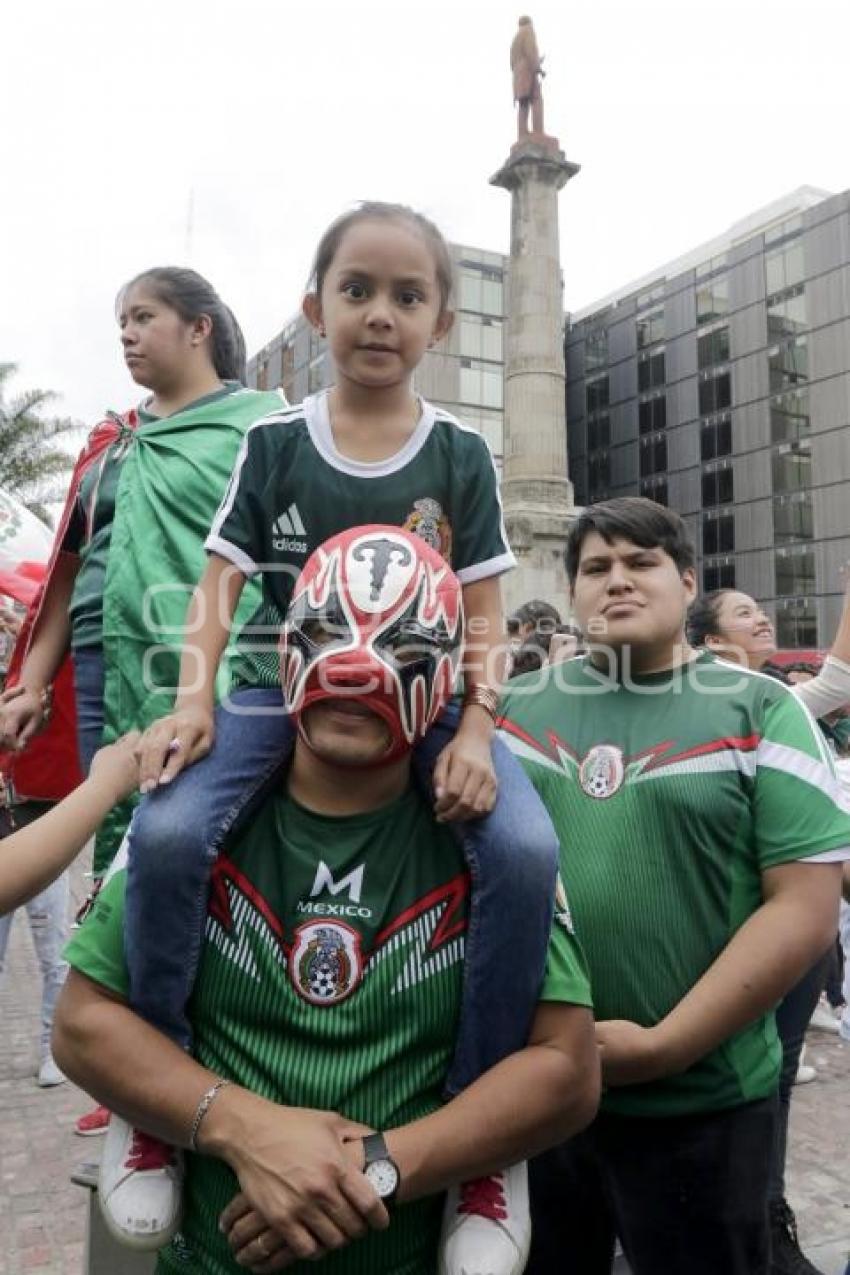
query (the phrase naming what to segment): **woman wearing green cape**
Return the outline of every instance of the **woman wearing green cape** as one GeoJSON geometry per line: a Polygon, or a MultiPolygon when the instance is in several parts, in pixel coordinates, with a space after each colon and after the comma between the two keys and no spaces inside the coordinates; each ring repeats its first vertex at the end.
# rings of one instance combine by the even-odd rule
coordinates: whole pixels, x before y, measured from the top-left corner
{"type": "MultiPolygon", "coordinates": [[[[280,407],[280,396],[244,388],[245,346],[237,321],[208,282],[192,270],[160,266],[137,275],[120,292],[116,306],[125,361],[133,380],[151,393],[140,405],[121,416],[111,414],[93,430],[75,468],[42,593],[33,606],[12,659],[8,689],[0,698],[0,745],[20,752],[48,718],[52,683],[69,653],[73,664],[80,763],[86,774],[96,749],[135,728],[142,729],[170,710],[177,685],[185,613],[191,592],[205,565],[204,540],[229,478],[245,431],[256,420],[280,407]]],[[[94,867],[96,878],[106,872],[129,820],[133,801],[115,807],[97,837],[94,867]]],[[[259,600],[255,597],[241,608],[247,616],[259,600]]],[[[102,1132],[106,1121],[98,1128],[80,1128],[79,1132],[102,1132]]]]}

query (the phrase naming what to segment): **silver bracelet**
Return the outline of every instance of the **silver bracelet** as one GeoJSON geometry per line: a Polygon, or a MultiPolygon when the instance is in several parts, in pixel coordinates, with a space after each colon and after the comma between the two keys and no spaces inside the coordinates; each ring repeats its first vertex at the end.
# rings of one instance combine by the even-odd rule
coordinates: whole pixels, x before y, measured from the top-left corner
{"type": "Polygon", "coordinates": [[[226,1079],[219,1078],[203,1095],[198,1104],[191,1127],[188,1142],[188,1147],[191,1152],[197,1153],[196,1137],[201,1124],[218,1094],[225,1087],[232,1083],[226,1079]]]}

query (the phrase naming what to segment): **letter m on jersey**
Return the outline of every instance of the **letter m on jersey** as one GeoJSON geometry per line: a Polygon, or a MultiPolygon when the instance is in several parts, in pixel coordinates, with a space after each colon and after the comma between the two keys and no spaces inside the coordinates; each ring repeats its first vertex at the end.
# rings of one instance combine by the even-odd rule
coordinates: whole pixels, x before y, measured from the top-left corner
{"type": "Polygon", "coordinates": [[[334,880],[331,870],[324,862],[320,860],[310,895],[313,899],[326,890],[333,896],[340,894],[343,890],[347,890],[348,896],[353,903],[360,903],[365,865],[361,864],[346,876],[341,878],[338,882],[334,880]]]}

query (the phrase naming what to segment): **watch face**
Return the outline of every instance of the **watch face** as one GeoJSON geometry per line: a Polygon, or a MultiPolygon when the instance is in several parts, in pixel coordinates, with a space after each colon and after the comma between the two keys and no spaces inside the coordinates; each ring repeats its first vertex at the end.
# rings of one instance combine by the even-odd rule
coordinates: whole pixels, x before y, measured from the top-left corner
{"type": "Polygon", "coordinates": [[[375,1189],[379,1197],[383,1199],[388,1197],[394,1193],[398,1186],[399,1176],[396,1166],[389,1159],[380,1159],[374,1161],[365,1168],[364,1173],[375,1189]]]}

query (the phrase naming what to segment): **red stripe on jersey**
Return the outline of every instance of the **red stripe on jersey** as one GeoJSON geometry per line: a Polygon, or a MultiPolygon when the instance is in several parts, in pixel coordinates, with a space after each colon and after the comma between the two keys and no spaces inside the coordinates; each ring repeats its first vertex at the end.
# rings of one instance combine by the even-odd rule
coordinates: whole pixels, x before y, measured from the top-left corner
{"type": "Polygon", "coordinates": [[[450,925],[451,918],[455,915],[469,893],[470,885],[468,872],[463,872],[444,885],[437,887],[405,910],[377,935],[371,955],[399,931],[436,905],[445,901],[447,907],[436,928],[427,949],[432,952],[464,930],[466,926],[466,917],[461,917],[450,925]]]}

